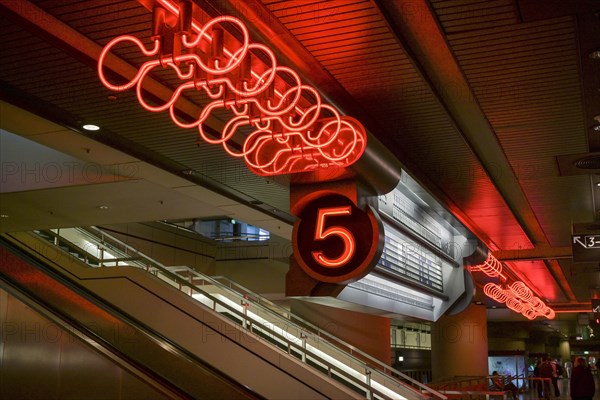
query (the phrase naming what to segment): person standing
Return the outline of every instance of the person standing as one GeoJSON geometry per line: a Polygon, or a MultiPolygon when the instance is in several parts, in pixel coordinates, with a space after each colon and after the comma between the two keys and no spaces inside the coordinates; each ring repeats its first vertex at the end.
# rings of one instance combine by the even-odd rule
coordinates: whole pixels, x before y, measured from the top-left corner
{"type": "Polygon", "coordinates": [[[562,375],[562,373],[559,373],[559,369],[558,365],[559,361],[555,360],[552,360],[551,363],[552,369],[552,373],[551,380],[554,391],[554,394],[556,398],[560,398],[560,391],[558,385],[558,381],[559,375],[562,375]]]}
{"type": "MultiPolygon", "coordinates": [[[[535,378],[534,382],[536,389],[538,397],[541,400],[543,397],[543,384],[541,380],[535,378]]],[[[534,368],[533,373],[534,377],[536,378],[540,378],[539,368],[542,362],[542,361],[538,359],[534,368]]]]}
{"type": "Polygon", "coordinates": [[[567,377],[568,378],[570,379],[571,378],[571,374],[573,365],[571,361],[569,360],[568,360],[564,363],[564,367],[567,377]]]}
{"type": "Polygon", "coordinates": [[[570,385],[570,395],[573,400],[592,400],[595,393],[595,385],[593,376],[587,363],[583,357],[577,357],[571,374],[570,385]]]}
{"type": "Polygon", "coordinates": [[[539,367],[539,374],[540,378],[543,378],[542,382],[543,388],[543,398],[548,400],[551,399],[551,381],[553,376],[554,370],[551,363],[545,355],[542,359],[542,362],[539,367]]]}

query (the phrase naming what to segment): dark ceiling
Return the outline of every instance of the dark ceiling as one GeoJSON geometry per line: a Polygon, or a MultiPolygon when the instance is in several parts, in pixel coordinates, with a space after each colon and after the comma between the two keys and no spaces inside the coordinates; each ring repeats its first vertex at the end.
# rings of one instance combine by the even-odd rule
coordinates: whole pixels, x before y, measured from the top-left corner
{"type": "MultiPolygon", "coordinates": [[[[262,1],[196,0],[195,17],[201,20],[221,14],[233,14],[248,25],[253,40],[274,48],[280,63],[292,67],[344,113],[359,119],[370,133],[395,155],[401,164],[489,248],[514,276],[524,281],[564,319],[590,310],[590,299],[600,294],[600,262],[573,262],[571,246],[572,233],[599,233],[600,140],[594,126],[600,124],[600,58],[600,5],[597,1],[523,0],[416,0],[262,1]],[[592,156],[584,168],[575,167],[575,161],[592,156]]],[[[217,213],[246,214],[249,220],[288,235],[291,220],[287,179],[267,179],[251,174],[239,160],[226,156],[212,145],[197,141],[197,131],[177,128],[165,115],[148,113],[136,102],[134,91],[113,93],[100,84],[95,66],[103,45],[120,34],[132,34],[144,39],[150,36],[152,0],[0,0],[0,83],[3,100],[78,132],[81,145],[74,146],[71,135],[46,130],[33,139],[81,159],[121,168],[119,181],[136,181],[137,189],[106,181],[22,191],[1,190],[0,211],[5,215],[26,215],[0,219],[0,231],[31,229],[38,225],[106,222],[107,214],[90,211],[100,200],[72,203],[73,197],[100,198],[106,203],[118,196],[120,204],[130,204],[110,222],[197,217],[217,213]],[[86,133],[79,128],[86,121],[102,126],[100,133],[86,133]],[[62,206],[71,208],[62,220],[48,210],[62,206]],[[196,188],[209,188],[220,199],[207,198],[196,188]],[[124,165],[135,166],[136,176],[123,170],[124,165]],[[198,198],[207,202],[201,208],[193,205],[198,198]],[[150,191],[141,200],[142,185],[150,191]],[[167,200],[177,207],[161,207],[167,200]],[[158,170],[172,174],[163,179],[158,170]],[[44,202],[33,200],[46,195],[44,202]]],[[[109,62],[116,75],[132,76],[140,62],[140,55],[123,50],[109,62]]],[[[145,90],[160,100],[169,95],[169,82],[156,77],[145,90]]],[[[184,113],[193,108],[195,99],[188,99],[179,106],[184,113]]],[[[217,130],[224,123],[213,117],[210,126],[217,130]]]]}

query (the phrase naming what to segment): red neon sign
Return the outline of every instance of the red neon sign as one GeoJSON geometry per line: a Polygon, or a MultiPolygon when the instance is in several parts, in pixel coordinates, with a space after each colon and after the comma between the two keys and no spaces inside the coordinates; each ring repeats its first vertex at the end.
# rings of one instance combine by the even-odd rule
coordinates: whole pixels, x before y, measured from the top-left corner
{"type": "MultiPolygon", "coordinates": [[[[514,311],[522,314],[531,321],[540,315],[552,320],[555,316],[554,310],[544,304],[542,300],[535,296],[529,287],[523,281],[517,281],[508,285],[506,289],[494,283],[487,283],[483,288],[484,294],[496,301],[501,303],[505,303],[508,308],[514,311]]],[[[502,264],[490,253],[487,258],[482,264],[476,265],[470,267],[470,271],[480,271],[490,277],[499,277],[503,282],[507,282],[508,278],[502,274],[502,264]]]]}
{"type": "Polygon", "coordinates": [[[181,8],[168,0],[158,0],[154,13],[155,20],[151,46],[147,48],[141,40],[131,35],[123,35],[113,39],[104,47],[98,60],[98,71],[101,82],[110,90],[121,91],[135,88],[138,101],[147,111],[158,112],[168,111],[173,122],[181,128],[196,128],[204,142],[221,145],[230,156],[243,158],[249,169],[259,175],[266,176],[313,171],[317,169],[349,166],[359,159],[366,147],[366,133],[361,124],[351,117],[341,116],[334,107],[322,102],[320,94],[314,87],[302,83],[297,73],[290,68],[278,65],[273,51],[263,44],[250,42],[248,29],[239,19],[229,16],[216,17],[201,27],[191,19],[191,4],[182,2],[181,8]],[[118,46],[132,46],[149,60],[143,63],[134,77],[126,83],[116,84],[108,79],[105,70],[107,56],[118,46]],[[155,104],[145,97],[144,83],[150,74],[170,73],[177,82],[170,98],[162,104],[155,104]],[[192,121],[184,121],[176,115],[176,103],[184,97],[199,97],[205,97],[206,101],[192,121]],[[207,134],[205,123],[215,113],[226,122],[218,138],[207,134]],[[241,33],[241,40],[226,40],[224,26],[228,24],[235,26],[241,33]],[[177,16],[177,26],[172,28],[166,22],[169,16],[177,16]]]}
{"type": "Polygon", "coordinates": [[[314,240],[324,240],[330,236],[336,236],[343,240],[343,250],[339,256],[335,258],[330,258],[324,255],[324,251],[313,251],[312,255],[318,263],[327,268],[334,268],[339,267],[345,264],[351,259],[355,252],[356,242],[354,237],[348,229],[341,226],[334,226],[324,229],[326,217],[331,216],[351,215],[351,206],[344,206],[342,207],[330,207],[318,209],[317,224],[316,226],[314,240]]]}
{"type": "Polygon", "coordinates": [[[538,297],[534,296],[529,288],[521,281],[517,281],[507,287],[506,289],[494,283],[487,283],[483,288],[484,293],[489,297],[494,300],[501,303],[505,303],[508,308],[514,311],[522,314],[527,318],[532,320],[539,316],[542,316],[552,320],[555,316],[555,312],[549,307],[544,304],[538,297]]]}
{"type": "Polygon", "coordinates": [[[307,275],[318,281],[339,284],[347,283],[360,279],[366,275],[374,268],[383,247],[383,231],[375,211],[369,207],[364,210],[356,206],[349,198],[339,194],[328,194],[316,198],[306,204],[299,213],[293,231],[292,243],[294,248],[293,255],[299,266],[307,275]]]}
{"type": "Polygon", "coordinates": [[[496,277],[498,276],[505,280],[506,279],[502,274],[502,266],[500,262],[490,253],[487,258],[482,264],[471,266],[470,269],[472,271],[480,271],[490,277],[496,277]]]}

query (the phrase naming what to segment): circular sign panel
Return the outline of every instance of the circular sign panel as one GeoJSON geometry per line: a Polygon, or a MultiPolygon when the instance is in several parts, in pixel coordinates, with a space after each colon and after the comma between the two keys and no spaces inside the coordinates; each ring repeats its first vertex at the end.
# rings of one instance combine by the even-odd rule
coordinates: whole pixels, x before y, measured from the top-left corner
{"type": "Polygon", "coordinates": [[[331,194],[313,200],[302,209],[294,226],[292,238],[295,258],[302,269],[310,276],[319,281],[331,283],[348,283],[359,279],[366,275],[375,265],[381,253],[383,245],[381,224],[376,212],[369,206],[366,211],[359,208],[348,198],[339,194],[331,194]]]}

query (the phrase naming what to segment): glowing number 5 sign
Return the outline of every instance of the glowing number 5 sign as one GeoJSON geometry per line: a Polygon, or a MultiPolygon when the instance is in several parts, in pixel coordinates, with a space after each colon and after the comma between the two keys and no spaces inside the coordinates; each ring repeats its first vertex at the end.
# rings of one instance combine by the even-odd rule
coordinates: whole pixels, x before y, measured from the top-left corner
{"type": "Polygon", "coordinates": [[[326,257],[323,251],[313,251],[312,254],[316,261],[324,267],[334,268],[342,266],[350,260],[354,254],[356,242],[351,232],[347,229],[341,226],[335,226],[324,230],[325,219],[327,216],[346,215],[351,215],[351,206],[339,207],[318,209],[317,225],[314,240],[323,240],[332,235],[337,236],[343,240],[343,249],[342,253],[339,257],[332,259],[326,257]]]}
{"type": "Polygon", "coordinates": [[[382,247],[382,231],[379,219],[375,211],[369,207],[365,210],[360,209],[347,197],[337,194],[331,194],[312,201],[302,209],[294,226],[293,237],[294,256],[301,269],[311,277],[321,282],[336,283],[348,283],[359,279],[366,275],[375,266],[382,247]]]}

